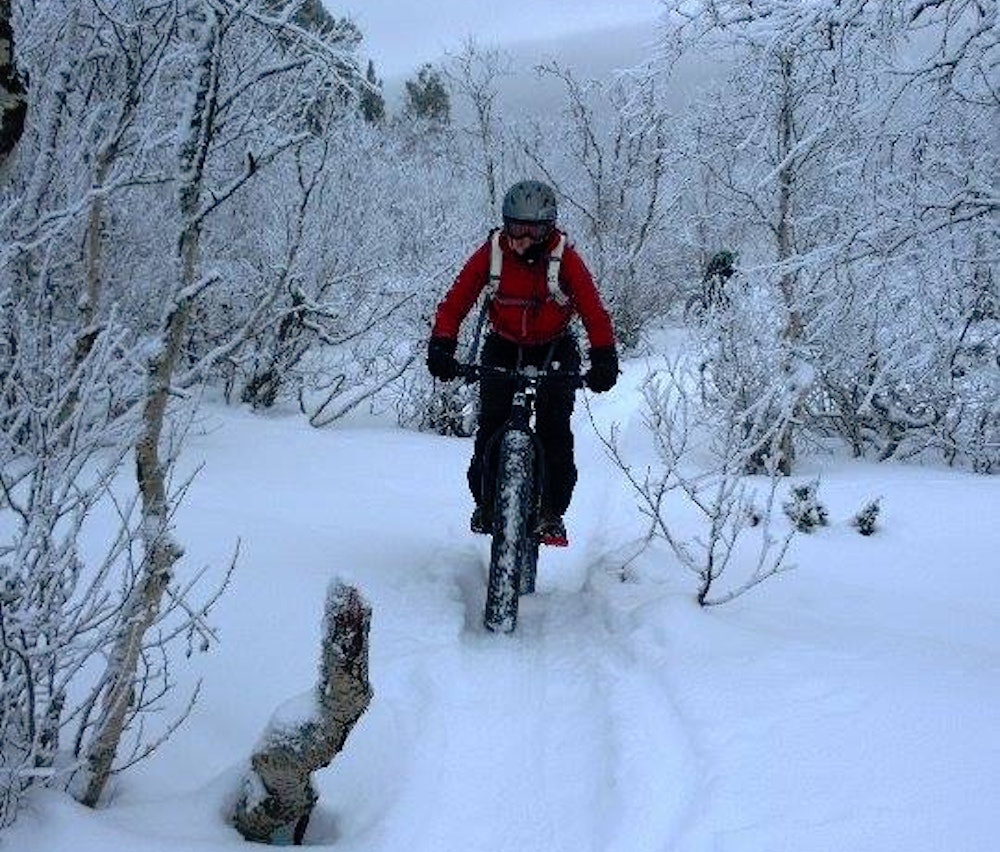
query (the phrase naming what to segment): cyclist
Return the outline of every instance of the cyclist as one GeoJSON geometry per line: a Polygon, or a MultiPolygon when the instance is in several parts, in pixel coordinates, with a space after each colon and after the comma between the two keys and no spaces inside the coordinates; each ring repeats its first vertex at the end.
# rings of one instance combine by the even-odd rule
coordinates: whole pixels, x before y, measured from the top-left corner
{"type": "MultiPolygon", "coordinates": [[[[427,368],[434,377],[446,381],[456,378],[459,369],[455,355],[460,325],[491,280],[497,287],[489,302],[490,330],[483,344],[481,364],[507,368],[529,365],[575,375],[582,361],[571,321],[579,314],[589,341],[590,368],[583,379],[593,392],[610,391],[618,377],[618,357],[613,326],[585,263],[557,227],[557,203],[553,188],[539,181],[529,180],[514,184],[505,195],[502,208],[503,228],[472,253],[437,309],[427,355],[427,368]]],[[[542,381],[536,399],[536,431],[543,448],[546,476],[543,484],[537,533],[542,543],[559,546],[569,544],[563,519],[577,479],[570,419],[574,404],[575,389],[565,382],[542,381]]],[[[476,504],[470,524],[473,532],[490,533],[492,526],[492,464],[487,463],[493,436],[502,429],[509,415],[514,391],[509,379],[485,372],[481,378],[479,422],[467,480],[476,504]]]]}
{"type": "Polygon", "coordinates": [[[731,298],[725,287],[729,280],[735,273],[738,256],[733,252],[726,250],[722,250],[715,253],[709,261],[706,267],[702,282],[704,304],[706,309],[728,310],[731,306],[731,298]]]}

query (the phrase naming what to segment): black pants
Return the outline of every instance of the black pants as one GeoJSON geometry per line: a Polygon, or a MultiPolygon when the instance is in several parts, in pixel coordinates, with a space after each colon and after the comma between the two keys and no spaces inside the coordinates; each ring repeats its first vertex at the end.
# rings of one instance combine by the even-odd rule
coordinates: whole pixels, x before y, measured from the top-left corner
{"type": "MultiPolygon", "coordinates": [[[[577,471],[574,461],[574,438],[569,426],[575,399],[575,390],[564,383],[541,382],[536,399],[536,432],[544,452],[543,508],[562,516],[568,507],[577,478],[577,471]]],[[[478,505],[491,498],[495,476],[496,443],[493,439],[505,424],[510,412],[514,391],[513,383],[502,377],[487,374],[480,380],[480,410],[473,457],[468,472],[470,490],[478,505]]],[[[494,334],[487,335],[480,360],[486,365],[512,368],[518,365],[551,366],[572,373],[579,371],[581,359],[575,335],[569,333],[548,344],[521,347],[494,334]]]]}

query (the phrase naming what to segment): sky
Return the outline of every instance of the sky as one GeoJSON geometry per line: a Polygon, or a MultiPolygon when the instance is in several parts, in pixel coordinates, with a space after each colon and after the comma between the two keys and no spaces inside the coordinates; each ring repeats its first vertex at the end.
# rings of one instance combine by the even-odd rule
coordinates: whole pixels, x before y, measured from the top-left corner
{"type": "Polygon", "coordinates": [[[403,3],[396,0],[323,0],[334,14],[346,14],[358,24],[365,38],[363,52],[374,60],[378,74],[386,80],[408,76],[422,64],[459,49],[464,40],[471,35],[481,44],[510,47],[527,42],[548,42],[611,30],[647,30],[659,15],[659,0],[508,0],[502,3],[470,2],[466,0],[431,0],[418,4],[403,3]]]}

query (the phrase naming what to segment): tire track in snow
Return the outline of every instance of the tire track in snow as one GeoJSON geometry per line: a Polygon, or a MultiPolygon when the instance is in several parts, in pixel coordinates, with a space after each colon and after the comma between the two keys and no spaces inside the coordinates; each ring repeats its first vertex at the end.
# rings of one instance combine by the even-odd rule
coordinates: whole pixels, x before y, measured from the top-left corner
{"type": "Polygon", "coordinates": [[[691,832],[705,810],[705,800],[711,798],[714,782],[705,752],[676,695],[676,687],[669,678],[669,663],[672,653],[661,641],[660,630],[641,606],[613,607],[610,589],[603,595],[605,616],[614,625],[610,629],[616,638],[613,654],[625,672],[615,693],[617,701],[625,706],[622,714],[632,722],[624,727],[621,747],[623,772],[634,773],[631,785],[635,793],[626,798],[621,815],[621,826],[608,852],[628,852],[635,850],[700,852],[712,849],[691,837],[691,832]],[[656,753],[662,763],[659,767],[648,756],[650,752],[656,753]],[[651,625],[658,641],[650,642],[649,635],[651,625]]]}
{"type": "MultiPolygon", "coordinates": [[[[604,593],[587,583],[588,566],[571,567],[559,581],[560,590],[524,597],[517,631],[512,636],[493,635],[481,627],[485,582],[484,556],[473,558],[455,552],[453,582],[465,604],[465,628],[452,646],[430,648],[418,667],[423,696],[421,742],[410,757],[392,825],[410,827],[404,839],[407,850],[466,848],[550,852],[657,852],[667,849],[689,804],[686,792],[691,789],[691,750],[663,686],[627,648],[627,639],[604,593]],[[566,578],[577,574],[584,588],[566,590],[566,578]]],[[[402,833],[383,848],[402,848],[402,833]]]]}
{"type": "Polygon", "coordinates": [[[598,563],[589,565],[586,587],[580,594],[589,604],[597,623],[588,629],[594,640],[593,667],[600,682],[612,723],[609,734],[613,747],[614,808],[605,823],[601,852],[663,852],[682,848],[675,842],[699,807],[700,791],[704,786],[699,747],[676,702],[669,682],[646,655],[636,652],[630,606],[621,606],[630,587],[610,578],[598,563]]]}

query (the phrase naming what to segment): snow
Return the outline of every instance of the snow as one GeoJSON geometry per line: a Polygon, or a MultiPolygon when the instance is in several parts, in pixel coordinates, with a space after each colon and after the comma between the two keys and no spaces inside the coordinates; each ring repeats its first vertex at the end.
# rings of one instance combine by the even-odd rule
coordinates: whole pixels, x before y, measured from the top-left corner
{"type": "Polygon", "coordinates": [[[280,742],[286,738],[293,738],[296,731],[306,724],[315,723],[321,718],[322,712],[319,702],[317,693],[315,689],[302,693],[283,703],[272,716],[267,730],[257,746],[258,749],[264,747],[266,743],[280,742]]]}
{"type": "MultiPolygon", "coordinates": [[[[320,802],[306,838],[310,845],[352,852],[511,851],[522,852],[846,852],[983,852],[996,848],[1000,794],[1000,649],[998,480],[943,468],[872,464],[823,455],[805,459],[792,482],[820,481],[819,498],[829,510],[830,526],[797,538],[791,558],[798,567],[724,606],[702,611],[694,602],[695,582],[663,548],[636,557],[622,582],[622,564],[635,554],[643,526],[631,499],[604,455],[581,406],[576,426],[581,479],[567,520],[572,547],[541,553],[537,594],[522,600],[517,629],[511,636],[488,634],[481,626],[489,540],[469,534],[465,470],[472,442],[411,432],[361,419],[318,431],[291,413],[261,416],[237,409],[210,408],[186,449],[185,465],[204,465],[175,520],[186,572],[211,564],[220,576],[240,538],[241,562],[213,617],[222,641],[213,651],[174,665],[179,687],[168,700],[178,710],[198,676],[204,688],[190,719],[154,756],[119,778],[107,807],[91,812],[56,792],[35,794],[18,823],[0,838],[4,852],[246,850],[243,840],[225,822],[250,752],[272,716],[301,717],[316,679],[326,587],[339,578],[356,585],[372,606],[371,655],[372,704],[329,769],[315,775],[320,802]],[[874,497],[883,499],[878,532],[860,537],[850,519],[874,497]]],[[[630,361],[618,389],[591,401],[598,424],[617,422],[634,450],[642,361],[630,361]]]]}

